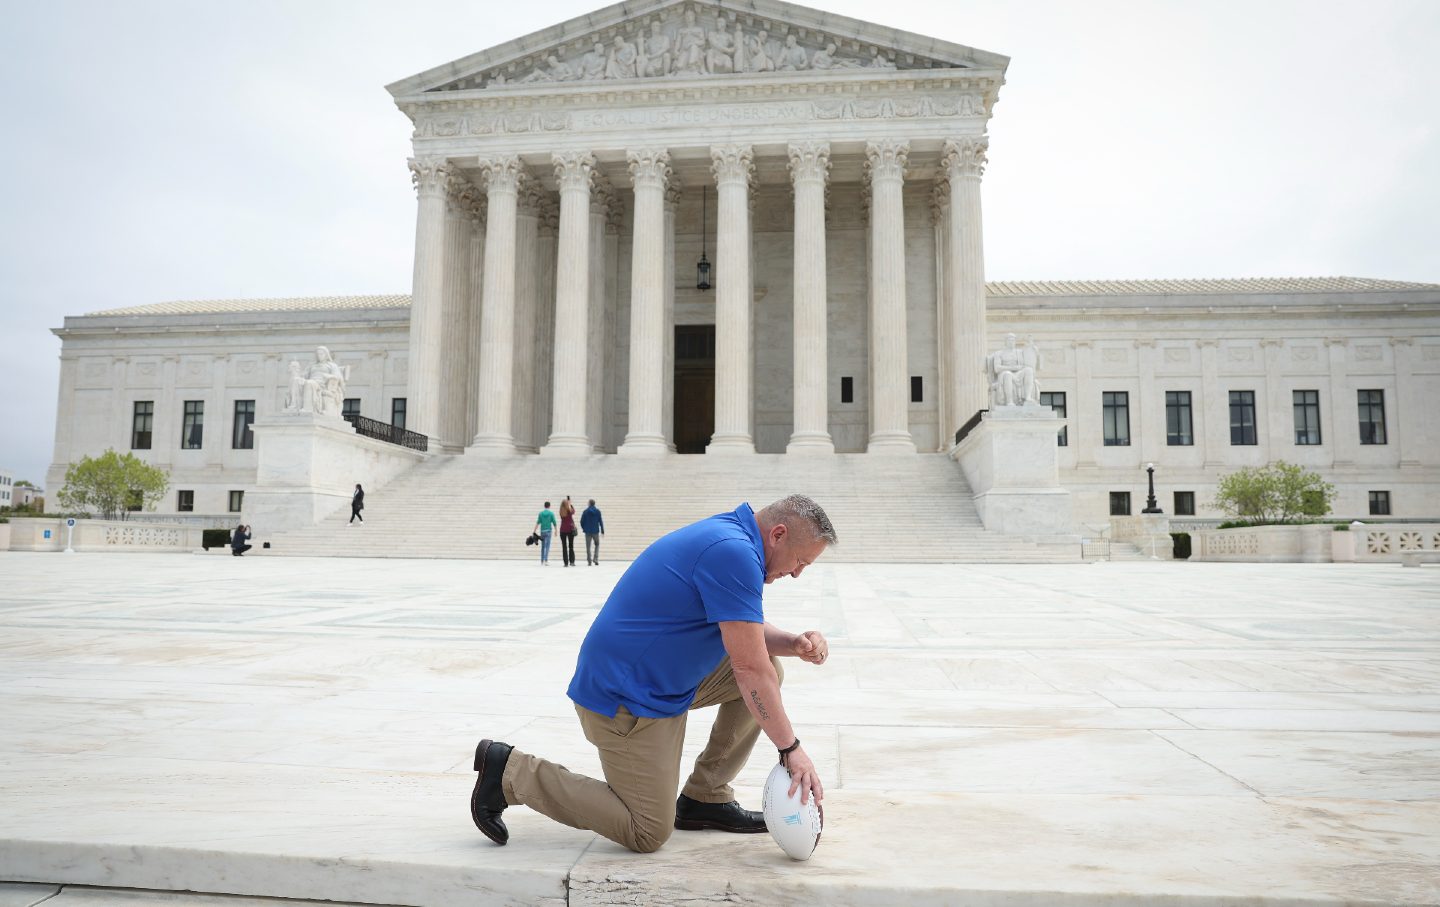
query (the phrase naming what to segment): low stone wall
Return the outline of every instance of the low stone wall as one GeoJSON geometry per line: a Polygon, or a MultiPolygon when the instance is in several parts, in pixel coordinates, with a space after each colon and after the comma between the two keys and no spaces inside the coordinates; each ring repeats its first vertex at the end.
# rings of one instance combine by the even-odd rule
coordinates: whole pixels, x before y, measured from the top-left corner
{"type": "Polygon", "coordinates": [[[1220,530],[1204,530],[1192,534],[1192,560],[1214,561],[1326,563],[1333,562],[1400,563],[1405,552],[1440,551],[1440,523],[1358,524],[1337,532],[1333,524],[1249,527],[1220,530]]]}
{"type": "Polygon", "coordinates": [[[1174,541],[1170,534],[1170,520],[1165,514],[1143,514],[1138,516],[1114,517],[1110,518],[1111,530],[1110,537],[1112,541],[1128,543],[1136,547],[1141,553],[1165,560],[1174,559],[1174,541]]]}
{"type": "Polygon", "coordinates": [[[1348,531],[1333,532],[1332,555],[1336,562],[1399,563],[1406,552],[1440,552],[1440,523],[1409,523],[1387,524],[1354,523],[1348,531]]]}
{"type": "MultiPolygon", "coordinates": [[[[73,549],[78,552],[111,551],[117,550],[184,553],[201,548],[204,527],[137,521],[79,519],[73,531],[73,549]]],[[[16,519],[9,524],[9,539],[0,538],[11,551],[60,552],[65,550],[68,530],[63,519],[16,519]]]]}

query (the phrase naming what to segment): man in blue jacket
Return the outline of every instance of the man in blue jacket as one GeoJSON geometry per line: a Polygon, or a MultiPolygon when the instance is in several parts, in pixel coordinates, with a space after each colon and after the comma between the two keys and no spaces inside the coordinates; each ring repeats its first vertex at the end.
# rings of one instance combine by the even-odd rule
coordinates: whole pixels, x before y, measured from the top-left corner
{"type": "Polygon", "coordinates": [[[595,499],[590,499],[586,510],[582,513],[580,522],[585,538],[587,557],[587,565],[598,565],[598,555],[600,544],[600,537],[604,532],[604,526],[601,512],[596,506],[595,499]]]}
{"type": "Polygon", "coordinates": [[[765,832],[763,814],[739,807],[730,784],[744,766],[761,731],[774,743],[804,803],[824,796],[815,765],[800,744],[781,700],[779,656],[792,656],[819,666],[828,659],[828,643],[818,630],[793,635],[765,621],[762,604],[763,586],[783,576],[797,577],[837,539],[826,513],[808,497],[791,495],[755,513],[748,504],[672,532],[650,545],[627,569],[596,618],[582,645],[569,689],[584,735],[598,749],[605,780],[592,779],[498,741],[481,740],[475,753],[477,780],[471,800],[472,821],[496,844],[506,844],[509,833],[501,815],[509,805],[525,805],[571,827],[591,830],[637,853],[659,850],[675,829],[765,832]],[[679,772],[688,710],[719,706],[709,740],[682,789],[679,772]]]}

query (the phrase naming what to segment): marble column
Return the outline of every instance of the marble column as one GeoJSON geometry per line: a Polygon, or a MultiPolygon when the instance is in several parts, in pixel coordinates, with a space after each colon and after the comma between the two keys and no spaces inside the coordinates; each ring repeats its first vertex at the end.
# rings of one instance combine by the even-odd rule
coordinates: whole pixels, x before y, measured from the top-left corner
{"type": "Polygon", "coordinates": [[[954,359],[951,383],[947,390],[948,412],[942,413],[941,433],[951,435],[979,410],[989,407],[988,386],[982,369],[987,352],[986,303],[983,256],[981,198],[981,178],[987,159],[988,137],[968,137],[944,142],[942,149],[942,167],[950,186],[948,249],[947,253],[949,343],[954,359]]]}
{"type": "Polygon", "coordinates": [[[535,364],[535,384],[531,409],[532,421],[532,436],[538,446],[544,444],[550,437],[553,368],[554,364],[556,255],[559,225],[558,198],[549,195],[539,224],[539,291],[537,301],[535,341],[531,351],[535,364]]]}
{"type": "Polygon", "coordinates": [[[948,178],[940,177],[932,188],[930,209],[935,253],[934,258],[936,326],[937,374],[936,404],[938,431],[938,452],[947,452],[954,444],[955,429],[949,429],[952,411],[956,405],[952,388],[958,379],[954,371],[962,365],[956,362],[950,323],[948,250],[950,230],[950,187],[948,178]]]}
{"type": "Polygon", "coordinates": [[[595,161],[591,153],[554,154],[553,165],[559,186],[560,204],[554,325],[554,363],[552,385],[552,426],[548,442],[541,450],[542,455],[585,456],[591,451],[586,430],[587,406],[582,382],[574,381],[574,372],[587,361],[591,255],[590,200],[595,161]]]}
{"type": "Polygon", "coordinates": [[[754,172],[752,147],[745,145],[724,145],[711,147],[712,170],[717,186],[717,235],[715,268],[716,314],[715,431],[706,450],[708,454],[753,454],[755,450],[751,429],[751,315],[752,299],[751,250],[748,195],[754,172]]]}
{"type": "Polygon", "coordinates": [[[441,401],[438,451],[450,454],[462,453],[471,435],[466,432],[469,421],[466,406],[470,395],[467,383],[470,376],[467,343],[469,335],[470,305],[470,225],[469,207],[475,193],[469,183],[453,178],[447,198],[444,241],[444,272],[441,309],[443,329],[440,346],[441,375],[440,379],[441,401]]]}
{"type": "Polygon", "coordinates": [[[538,441],[533,435],[533,407],[536,367],[534,352],[536,333],[539,286],[539,227],[545,201],[544,193],[537,181],[528,180],[519,196],[517,235],[515,328],[515,351],[513,381],[512,430],[517,450],[523,453],[537,453],[538,441]]]}
{"type": "Polygon", "coordinates": [[[664,221],[664,346],[662,403],[663,407],[662,426],[668,451],[674,452],[675,448],[673,435],[674,421],[675,334],[676,244],[676,220],[681,191],[676,178],[673,174],[665,194],[664,221]]]}
{"type": "Polygon", "coordinates": [[[587,327],[586,355],[568,366],[571,390],[583,399],[586,413],[585,430],[591,453],[603,452],[604,363],[606,358],[605,331],[607,274],[606,263],[606,231],[613,199],[613,189],[605,176],[597,170],[590,199],[589,218],[589,247],[587,327]]]}
{"type": "Polygon", "coordinates": [[[441,390],[441,344],[444,331],[443,312],[444,261],[446,197],[453,168],[449,162],[440,158],[421,158],[408,161],[418,196],[418,205],[410,318],[407,369],[407,429],[429,436],[436,436],[440,428],[441,390]]]}
{"type": "Polygon", "coordinates": [[[669,152],[662,149],[629,150],[627,159],[634,186],[630,315],[629,430],[618,452],[629,455],[658,456],[668,453],[663,428],[665,294],[664,229],[665,190],[670,175],[669,152]]]}
{"type": "Polygon", "coordinates": [[[790,175],[794,191],[793,268],[793,431],[785,452],[828,454],[834,452],[834,443],[828,431],[827,274],[825,195],[830,165],[829,143],[790,144],[788,150],[790,175]]]}
{"type": "Polygon", "coordinates": [[[904,172],[909,150],[908,142],[886,141],[867,143],[866,152],[872,196],[872,248],[870,340],[872,387],[872,430],[866,450],[871,453],[915,453],[916,449],[908,428],[909,384],[907,349],[903,190],[904,172]]]}
{"type": "Polygon", "coordinates": [[[481,363],[478,390],[478,429],[470,451],[484,455],[508,455],[517,453],[512,430],[514,327],[516,278],[518,194],[525,179],[522,164],[515,155],[479,161],[486,184],[488,203],[481,338],[481,363]]]}
{"type": "MultiPolygon", "coordinates": [[[[471,227],[468,255],[469,273],[465,345],[467,365],[466,378],[466,414],[465,437],[473,438],[478,431],[479,398],[484,279],[484,264],[487,228],[486,214],[488,206],[487,199],[477,191],[472,196],[468,210],[471,227]]],[[[389,409],[382,409],[388,419],[389,409]]]]}

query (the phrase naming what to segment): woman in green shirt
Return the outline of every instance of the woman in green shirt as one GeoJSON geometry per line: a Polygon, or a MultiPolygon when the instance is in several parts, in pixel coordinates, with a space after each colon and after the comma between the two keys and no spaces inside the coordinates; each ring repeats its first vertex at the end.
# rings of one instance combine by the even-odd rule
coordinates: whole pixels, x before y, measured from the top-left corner
{"type": "Polygon", "coordinates": [[[540,560],[542,565],[548,565],[548,558],[552,537],[552,533],[557,521],[556,514],[550,509],[551,503],[547,500],[538,516],[535,531],[540,534],[541,544],[540,560]]]}

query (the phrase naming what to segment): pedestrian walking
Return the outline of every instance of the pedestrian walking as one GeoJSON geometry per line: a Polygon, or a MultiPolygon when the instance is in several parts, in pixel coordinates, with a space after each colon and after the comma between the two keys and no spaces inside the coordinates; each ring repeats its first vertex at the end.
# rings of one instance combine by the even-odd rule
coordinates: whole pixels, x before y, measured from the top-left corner
{"type": "Polygon", "coordinates": [[[548,559],[552,538],[552,534],[557,522],[556,514],[550,509],[551,503],[545,500],[543,510],[539,513],[534,531],[540,535],[540,561],[542,566],[548,565],[548,559]]]}
{"type": "Polygon", "coordinates": [[[576,565],[575,557],[574,544],[577,533],[575,521],[575,508],[568,495],[560,506],[559,514],[563,564],[567,567],[576,565]]]}
{"type": "Polygon", "coordinates": [[[586,510],[582,513],[580,521],[582,530],[585,536],[587,556],[587,565],[598,565],[598,559],[600,544],[600,536],[604,534],[604,526],[601,512],[597,507],[594,499],[590,499],[586,510]]]}
{"type": "Polygon", "coordinates": [[[361,485],[357,483],[352,498],[352,513],[350,521],[353,524],[357,517],[363,524],[364,520],[361,512],[364,508],[364,500],[365,494],[361,485]]]}

